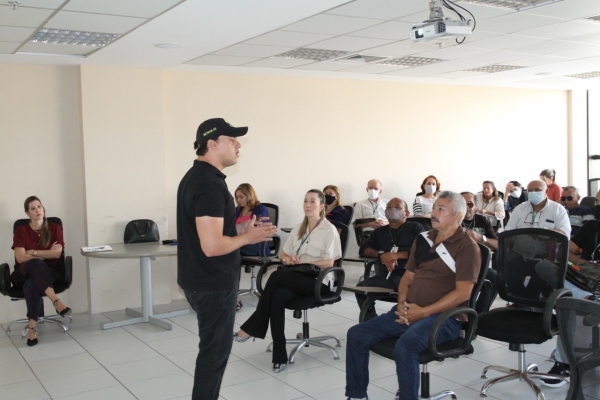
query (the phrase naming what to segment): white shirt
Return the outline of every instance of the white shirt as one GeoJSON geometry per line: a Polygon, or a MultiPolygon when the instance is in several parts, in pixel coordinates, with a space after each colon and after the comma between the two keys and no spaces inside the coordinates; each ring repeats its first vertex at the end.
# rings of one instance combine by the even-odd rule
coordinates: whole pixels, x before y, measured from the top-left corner
{"type": "Polygon", "coordinates": [[[426,198],[422,196],[417,196],[413,203],[413,215],[417,216],[418,215],[431,214],[434,204],[437,199],[437,197],[430,198],[426,198]]]}
{"type": "MultiPolygon", "coordinates": [[[[355,221],[358,219],[371,218],[375,218],[376,220],[380,220],[387,221],[387,218],[385,216],[385,211],[387,204],[389,200],[385,199],[379,198],[377,203],[373,202],[368,199],[363,200],[354,204],[354,217],[355,221]]],[[[368,227],[363,230],[373,230],[373,228],[368,227]]]]}
{"type": "Polygon", "coordinates": [[[496,199],[492,198],[487,204],[483,197],[483,193],[480,192],[475,195],[475,203],[478,208],[488,211],[492,211],[498,221],[502,221],[505,216],[504,201],[500,198],[496,199]]]}
{"type": "MultiPolygon", "coordinates": [[[[341,243],[338,231],[328,220],[322,219],[320,223],[316,226],[310,234],[306,233],[302,238],[298,239],[298,234],[301,224],[296,225],[290,233],[284,245],[283,250],[287,255],[299,257],[301,263],[313,263],[316,261],[329,260],[331,259],[336,260],[342,257],[341,247],[341,243]]],[[[335,274],[331,273],[324,278],[323,283],[330,286],[332,289],[335,274]]]]}
{"type": "Polygon", "coordinates": [[[532,203],[528,201],[520,204],[514,209],[504,230],[509,230],[527,228],[536,228],[559,229],[569,238],[572,230],[567,212],[563,206],[549,199],[548,198],[546,203],[540,211],[534,215],[532,203]]]}

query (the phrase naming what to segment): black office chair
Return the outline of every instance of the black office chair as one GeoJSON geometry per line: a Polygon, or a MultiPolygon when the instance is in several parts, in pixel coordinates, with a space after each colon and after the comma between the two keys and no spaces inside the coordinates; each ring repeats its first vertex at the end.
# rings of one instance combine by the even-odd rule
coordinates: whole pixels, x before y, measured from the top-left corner
{"type": "Polygon", "coordinates": [[[414,222],[418,223],[422,225],[426,231],[432,230],[431,219],[426,217],[416,217],[412,216],[414,217],[409,217],[405,220],[407,221],[414,222]]]}
{"type": "Polygon", "coordinates": [[[583,205],[584,205],[593,209],[595,207],[595,203],[596,199],[594,196],[587,196],[582,198],[580,204],[583,205]]]}
{"type": "Polygon", "coordinates": [[[349,205],[343,206],[346,212],[346,217],[344,221],[344,224],[348,226],[349,226],[352,220],[353,215],[354,211],[354,207],[349,205]]]}
{"type": "MultiPolygon", "coordinates": [[[[297,334],[296,339],[287,339],[285,344],[295,344],[296,346],[290,351],[289,358],[289,363],[294,363],[296,353],[304,347],[308,347],[311,345],[328,349],[333,353],[335,361],[340,358],[337,352],[333,347],[321,342],[331,339],[336,341],[336,347],[342,347],[339,338],[332,336],[328,336],[310,337],[308,315],[307,310],[339,302],[341,298],[342,287],[344,283],[345,275],[342,265],[348,242],[348,226],[335,222],[330,222],[337,228],[340,235],[342,257],[335,262],[332,268],[322,270],[316,280],[314,296],[298,297],[290,301],[285,307],[290,310],[294,310],[294,318],[300,319],[304,313],[303,332],[297,334]],[[321,285],[326,275],[333,271],[336,275],[336,292],[330,292],[325,295],[321,293],[321,285]]],[[[259,271],[259,288],[262,292],[262,276],[266,273],[269,266],[264,265],[259,271]]],[[[267,352],[271,352],[272,342],[267,348],[267,352]]]]}
{"type": "MultiPolygon", "coordinates": [[[[242,257],[242,265],[246,273],[251,273],[251,287],[247,289],[238,290],[238,296],[243,296],[248,294],[252,296],[260,297],[260,293],[257,287],[256,280],[257,279],[255,267],[263,265],[262,257],[251,256],[253,257],[242,257]]],[[[273,234],[271,242],[267,242],[268,250],[265,255],[267,258],[277,258],[281,245],[281,237],[273,234]]],[[[260,203],[267,208],[269,220],[273,225],[277,226],[278,222],[278,212],[279,214],[278,206],[270,203],[260,203]]]]}
{"type": "MultiPolygon", "coordinates": [[[[577,400],[587,398],[583,391],[583,383],[586,373],[596,370],[600,365],[600,303],[587,300],[572,298],[559,298],[556,303],[556,307],[561,341],[570,366],[570,386],[565,400],[577,400]]],[[[593,379],[593,373],[588,377],[593,379]]]]}
{"type": "MultiPolygon", "coordinates": [[[[22,288],[13,286],[10,277],[11,272],[8,263],[4,263],[0,265],[0,293],[11,298],[11,301],[17,301],[26,299],[22,288]]],[[[58,261],[61,270],[60,279],[53,283],[53,287],[56,294],[59,294],[69,288],[72,282],[72,256],[64,256],[64,249],[58,261]]],[[[44,309],[43,298],[39,304],[40,309],[37,324],[43,324],[47,322],[55,323],[61,327],[65,333],[68,332],[68,328],[61,320],[63,317],[58,314],[49,316],[45,316],[44,309]]],[[[14,222],[13,232],[19,227],[30,223],[30,219],[20,219],[14,222]]],[[[25,318],[12,321],[5,331],[10,333],[10,328],[13,324],[20,323],[28,324],[29,320],[25,318]]],[[[54,223],[62,227],[62,221],[56,217],[47,217],[48,223],[54,223]]],[[[24,339],[27,335],[28,327],[26,326],[21,334],[24,339]]],[[[68,315],[69,320],[72,325],[73,322],[72,317],[68,315]]]]}
{"type": "Polygon", "coordinates": [[[550,339],[558,333],[556,319],[553,315],[556,299],[570,294],[570,290],[562,289],[565,275],[568,253],[568,238],[564,235],[552,230],[536,228],[527,228],[502,232],[499,236],[499,249],[497,254],[498,282],[498,291],[501,298],[515,305],[494,309],[480,315],[477,330],[477,335],[495,340],[509,343],[509,350],[518,352],[518,360],[517,369],[493,365],[484,368],[481,377],[487,379],[487,371],[491,369],[508,374],[483,383],[480,395],[486,398],[488,389],[494,384],[516,379],[527,382],[540,400],[544,399],[544,395],[532,379],[567,379],[560,376],[537,372],[538,368],[536,364],[526,365],[526,357],[525,344],[540,344],[550,339]],[[548,260],[555,264],[558,272],[558,280],[551,285],[537,273],[536,265],[543,260],[548,260]],[[535,312],[536,309],[544,312],[535,312]]]}
{"type": "MultiPolygon", "coordinates": [[[[471,342],[475,336],[478,317],[474,308],[479,296],[489,296],[489,292],[483,293],[485,278],[490,261],[491,253],[490,249],[482,244],[478,244],[481,254],[481,265],[477,282],[474,286],[466,307],[459,307],[448,310],[440,314],[436,319],[430,330],[429,337],[429,348],[419,354],[419,362],[422,366],[421,379],[421,398],[436,400],[449,396],[456,400],[456,394],[449,390],[430,395],[430,375],[428,371],[428,363],[435,361],[441,361],[450,357],[455,358],[462,355],[468,355],[474,352],[471,342]],[[442,326],[446,320],[460,314],[467,314],[468,321],[463,323],[461,336],[455,340],[442,343],[436,345],[436,339],[442,326]]],[[[376,301],[385,301],[397,303],[398,296],[397,292],[391,292],[383,297],[380,293],[373,293],[362,306],[358,322],[364,322],[369,307],[373,307],[376,301]]],[[[387,338],[370,347],[373,352],[394,361],[393,352],[398,338],[387,338]]]]}

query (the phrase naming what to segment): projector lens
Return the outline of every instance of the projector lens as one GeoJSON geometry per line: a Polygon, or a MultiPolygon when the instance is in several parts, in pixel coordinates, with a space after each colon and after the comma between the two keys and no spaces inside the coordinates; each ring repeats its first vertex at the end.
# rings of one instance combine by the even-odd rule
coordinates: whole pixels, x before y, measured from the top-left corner
{"type": "Polygon", "coordinates": [[[418,38],[423,38],[424,34],[423,36],[423,30],[421,29],[419,29],[415,31],[415,37],[418,38]]]}

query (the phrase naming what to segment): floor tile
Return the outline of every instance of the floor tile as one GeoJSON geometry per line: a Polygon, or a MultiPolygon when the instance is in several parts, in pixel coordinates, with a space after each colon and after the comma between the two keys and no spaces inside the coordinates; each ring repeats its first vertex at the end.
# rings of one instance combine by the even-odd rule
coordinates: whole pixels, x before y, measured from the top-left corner
{"type": "Polygon", "coordinates": [[[228,362],[221,387],[229,386],[261,379],[264,379],[270,377],[267,373],[245,361],[228,362]]]}
{"type": "Polygon", "coordinates": [[[236,385],[221,388],[220,395],[227,400],[237,400],[241,399],[248,400],[290,400],[300,398],[307,395],[277,379],[263,379],[236,385]]]}
{"type": "Polygon", "coordinates": [[[23,382],[2,386],[0,388],[2,400],[43,400],[50,399],[50,396],[43,387],[40,382],[36,380],[23,382]]]}
{"type": "Polygon", "coordinates": [[[323,366],[276,376],[276,378],[281,381],[298,390],[311,396],[315,394],[331,390],[337,388],[345,387],[345,373],[331,366],[323,366]]]}
{"type": "Polygon", "coordinates": [[[55,335],[49,335],[45,337],[39,337],[39,343],[35,346],[29,347],[24,343],[19,343],[17,346],[26,361],[30,362],[54,358],[73,354],[84,353],[85,351],[78,343],[69,336],[64,334],[57,334],[55,335]],[[57,340],[49,340],[49,336],[55,336],[57,340]]]}
{"type": "Polygon", "coordinates": [[[147,342],[147,345],[162,355],[174,354],[184,352],[198,352],[199,336],[190,334],[185,336],[163,339],[147,342]]]}
{"type": "Polygon", "coordinates": [[[186,372],[192,376],[194,375],[196,359],[198,354],[196,350],[196,352],[190,352],[178,353],[164,356],[169,360],[186,372]]]}
{"type": "Polygon", "coordinates": [[[30,362],[29,365],[37,377],[38,379],[63,375],[68,375],[75,372],[99,368],[101,366],[88,352],[71,355],[67,355],[38,361],[30,362]]]}
{"type": "Polygon", "coordinates": [[[166,339],[184,336],[191,336],[191,333],[187,330],[176,324],[172,324],[172,330],[167,330],[152,324],[137,324],[124,327],[123,328],[134,336],[145,342],[149,342],[162,339],[166,339]]]}
{"type": "Polygon", "coordinates": [[[169,360],[162,357],[158,357],[150,359],[130,362],[105,367],[111,374],[123,384],[142,380],[146,380],[162,376],[173,375],[184,372],[184,371],[169,360]]]}
{"type": "Polygon", "coordinates": [[[110,387],[87,391],[66,396],[54,397],[53,400],[124,400],[137,400],[125,387],[121,386],[113,386],[110,387]]]}
{"type": "Polygon", "coordinates": [[[57,397],[69,395],[112,386],[120,386],[119,382],[103,368],[96,368],[94,369],[71,373],[66,380],[59,377],[50,377],[40,378],[40,381],[49,394],[53,397],[57,397]]]}
{"type": "Polygon", "coordinates": [[[190,396],[193,388],[193,379],[188,373],[179,373],[171,375],[158,377],[151,379],[126,383],[125,386],[137,398],[141,400],[162,400],[185,396],[190,396]]]}

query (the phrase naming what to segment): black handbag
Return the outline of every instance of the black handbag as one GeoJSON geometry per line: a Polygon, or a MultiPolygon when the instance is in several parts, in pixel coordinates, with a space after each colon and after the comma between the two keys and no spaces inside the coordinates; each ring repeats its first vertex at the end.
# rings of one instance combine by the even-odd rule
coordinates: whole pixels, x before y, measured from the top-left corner
{"type": "Polygon", "coordinates": [[[570,265],[567,267],[566,278],[572,284],[581,289],[596,295],[600,294],[600,266],[593,263],[586,263],[578,265],[570,265]]]}
{"type": "Polygon", "coordinates": [[[124,243],[133,243],[154,242],[158,242],[160,239],[157,225],[154,221],[146,219],[140,219],[131,221],[127,224],[124,233],[124,243]]]}
{"type": "Polygon", "coordinates": [[[302,263],[304,264],[288,265],[284,265],[277,268],[280,270],[301,273],[312,276],[316,278],[321,271],[321,267],[313,264],[302,263]]]}

